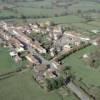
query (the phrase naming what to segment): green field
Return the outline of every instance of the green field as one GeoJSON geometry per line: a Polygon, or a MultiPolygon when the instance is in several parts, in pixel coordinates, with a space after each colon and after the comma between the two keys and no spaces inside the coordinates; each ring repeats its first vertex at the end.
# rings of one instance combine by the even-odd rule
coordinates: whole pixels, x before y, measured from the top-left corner
{"type": "MultiPolygon", "coordinates": [[[[65,16],[57,17],[47,18],[35,19],[34,21],[42,22],[49,21],[47,20],[52,21],[53,21],[58,24],[66,24],[75,23],[82,22],[86,21],[82,18],[78,16],[72,15],[69,15],[65,16]]],[[[32,20],[33,19],[28,20],[31,22],[32,20]]]]}
{"type": "MultiPolygon", "coordinates": [[[[5,79],[1,80],[0,81],[0,99],[3,100],[34,100],[32,99],[37,100],[47,100],[48,97],[48,100],[62,100],[62,98],[56,90],[51,92],[47,92],[45,91],[41,88],[40,87],[33,79],[32,76],[32,71],[28,69],[26,70],[16,74],[15,75],[5,79]]],[[[9,53],[9,49],[5,48],[0,48],[0,74],[1,74],[15,70],[16,68],[21,66],[24,63],[16,64],[15,64],[14,60],[10,57],[9,53]]],[[[66,100],[67,97],[67,100],[77,100],[75,96],[73,95],[69,95],[64,97],[64,100],[66,100]]]]}
{"type": "Polygon", "coordinates": [[[15,62],[13,58],[11,58],[11,56],[9,54],[10,50],[9,52],[9,49],[5,48],[0,48],[0,74],[4,74],[8,72],[16,70],[16,68],[18,68],[27,64],[27,60],[26,62],[25,60],[18,63],[19,64],[15,63],[15,62]]]}
{"type": "Polygon", "coordinates": [[[16,17],[19,16],[15,13],[7,10],[3,10],[1,11],[0,12],[0,18],[4,18],[2,17],[7,18],[14,16],[12,17],[16,17]]]}
{"type": "Polygon", "coordinates": [[[96,86],[100,86],[100,78],[99,80],[100,72],[100,67],[96,69],[94,69],[87,65],[82,58],[83,55],[86,54],[90,54],[88,53],[92,52],[96,50],[96,47],[92,46],[91,46],[89,47],[88,47],[80,51],[75,53],[68,57],[63,60],[64,65],[67,65],[72,66],[72,71],[76,76],[77,79],[82,78],[82,80],[87,86],[91,87],[92,85],[96,86]]]}
{"type": "Polygon", "coordinates": [[[41,16],[51,17],[55,15],[56,14],[60,15],[61,14],[66,10],[64,9],[57,8],[53,9],[51,9],[41,8],[43,9],[39,8],[35,8],[23,7],[19,7],[14,9],[16,10],[21,14],[22,14],[26,16],[34,16],[32,17],[37,16],[43,17],[41,16]],[[59,9],[59,13],[58,11],[59,9]]]}
{"type": "Polygon", "coordinates": [[[47,100],[48,97],[48,100],[56,100],[54,99],[59,100],[61,99],[59,98],[58,97],[55,93],[52,93],[48,94],[50,93],[46,93],[39,87],[40,86],[36,84],[33,80],[31,74],[31,72],[27,71],[29,72],[25,72],[22,74],[21,72],[19,75],[11,77],[11,78],[4,80],[0,81],[0,98],[3,100],[33,100],[31,99],[40,100],[47,100]],[[45,97],[46,95],[46,99],[45,97]]]}
{"type": "MultiPolygon", "coordinates": [[[[39,86],[32,78],[32,72],[29,70],[27,70],[22,73],[17,74],[16,76],[11,77],[7,79],[1,80],[0,83],[0,99],[3,100],[62,100],[62,97],[60,96],[59,95],[56,91],[56,90],[51,92],[47,92],[45,91],[41,88],[39,86]]],[[[78,100],[72,95],[71,97],[69,94],[68,98],[66,95],[66,99],[64,99],[65,100],[67,99],[68,100],[78,100]]]]}
{"type": "Polygon", "coordinates": [[[0,48],[0,74],[5,73],[9,71],[11,71],[17,67],[17,66],[14,61],[10,56],[9,54],[9,50],[4,48],[0,48]]]}
{"type": "Polygon", "coordinates": [[[80,0],[80,2],[76,4],[69,7],[68,9],[69,11],[74,13],[78,11],[76,10],[87,11],[91,9],[95,9],[96,10],[100,9],[100,4],[95,2],[93,2],[90,0],[91,1],[85,0],[80,0]]]}
{"type": "Polygon", "coordinates": [[[90,31],[93,30],[100,30],[100,27],[98,26],[94,26],[89,24],[81,23],[73,23],[72,25],[78,28],[79,28],[90,31]]]}
{"type": "Polygon", "coordinates": [[[37,1],[39,2],[35,1],[25,2],[17,2],[16,5],[22,7],[37,7],[35,8],[44,7],[52,7],[51,1],[49,0],[46,0],[42,1],[37,1]]]}
{"type": "Polygon", "coordinates": [[[90,25],[100,27],[100,21],[92,21],[88,23],[90,25]]]}

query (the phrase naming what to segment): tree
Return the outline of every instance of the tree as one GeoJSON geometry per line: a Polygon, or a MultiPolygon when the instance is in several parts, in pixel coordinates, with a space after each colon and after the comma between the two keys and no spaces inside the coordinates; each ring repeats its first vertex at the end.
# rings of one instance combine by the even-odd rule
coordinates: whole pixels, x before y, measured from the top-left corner
{"type": "Polygon", "coordinates": [[[64,81],[63,77],[56,77],[58,78],[50,79],[46,79],[47,86],[48,90],[52,90],[57,89],[64,85],[64,81]]]}
{"type": "Polygon", "coordinates": [[[27,17],[25,15],[21,14],[21,18],[25,21],[23,22],[27,22],[27,17]]]}
{"type": "Polygon", "coordinates": [[[54,89],[53,88],[50,80],[48,79],[46,79],[47,88],[49,91],[54,89]]]}

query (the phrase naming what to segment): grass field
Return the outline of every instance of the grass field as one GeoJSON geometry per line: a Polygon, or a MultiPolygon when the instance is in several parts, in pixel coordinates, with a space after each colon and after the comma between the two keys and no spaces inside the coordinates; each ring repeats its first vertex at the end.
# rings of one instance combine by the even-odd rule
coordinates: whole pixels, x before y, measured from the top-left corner
{"type": "Polygon", "coordinates": [[[95,26],[100,27],[100,21],[92,21],[87,24],[89,24],[95,26]]]}
{"type": "Polygon", "coordinates": [[[27,64],[27,61],[22,61],[17,64],[18,63],[15,63],[14,59],[10,57],[12,56],[9,55],[9,49],[5,48],[0,48],[0,74],[3,74],[14,70],[19,67],[23,66],[27,64]]]}
{"type": "MultiPolygon", "coordinates": [[[[17,74],[17,75],[7,79],[3,80],[0,81],[0,99],[3,100],[62,100],[62,99],[56,91],[56,90],[51,92],[47,92],[45,91],[41,88],[39,86],[32,78],[32,72],[30,70],[26,70],[25,72],[17,74]]],[[[65,100],[67,99],[68,100],[77,100],[73,95],[71,96],[65,97],[67,98],[63,100],[65,100]]]]}
{"type": "Polygon", "coordinates": [[[88,1],[84,0],[86,1],[83,0],[79,0],[82,1],[78,3],[69,7],[68,9],[69,11],[74,13],[78,11],[76,10],[87,11],[91,9],[99,10],[100,8],[100,4],[95,2],[90,1],[86,0],[88,1]]]}
{"type": "MultiPolygon", "coordinates": [[[[75,23],[82,22],[86,21],[82,18],[78,16],[72,15],[68,15],[66,16],[55,17],[49,18],[45,18],[35,19],[35,21],[41,22],[44,22],[50,20],[48,21],[53,21],[58,24],[66,24],[75,23]]],[[[33,20],[34,21],[33,19],[31,19],[27,20],[31,22],[33,20]]]]}
{"type": "Polygon", "coordinates": [[[99,30],[100,28],[99,26],[94,26],[89,24],[81,23],[73,23],[72,25],[78,28],[79,28],[90,31],[93,30],[99,30]]]}
{"type": "Polygon", "coordinates": [[[30,72],[24,72],[22,75],[21,73],[18,75],[5,80],[0,81],[0,98],[3,100],[33,100],[31,99],[40,100],[47,100],[48,97],[48,100],[53,100],[57,99],[55,100],[60,100],[56,94],[54,93],[48,94],[50,93],[45,93],[33,80],[30,72]],[[46,96],[47,98],[44,97],[46,96]]]}
{"type": "Polygon", "coordinates": [[[3,10],[1,11],[0,12],[0,17],[3,17],[1,18],[6,17],[15,16],[16,18],[17,14],[15,13],[7,10],[3,10]]]}
{"type": "Polygon", "coordinates": [[[35,8],[43,6],[41,7],[52,7],[52,5],[50,1],[46,0],[47,1],[43,0],[45,1],[41,1],[37,2],[35,1],[31,2],[33,1],[29,2],[20,2],[16,3],[17,6],[24,7],[37,7],[35,8]]]}
{"type": "Polygon", "coordinates": [[[5,73],[9,71],[11,71],[17,67],[17,66],[13,60],[10,56],[9,54],[9,50],[4,48],[0,48],[0,74],[5,73]]]}
{"type": "Polygon", "coordinates": [[[94,69],[90,68],[91,67],[87,65],[82,58],[83,55],[86,54],[87,54],[96,50],[97,49],[93,46],[89,46],[91,47],[88,47],[78,52],[77,52],[70,56],[66,58],[61,62],[65,63],[63,64],[66,65],[72,66],[72,71],[76,76],[78,79],[81,78],[82,78],[83,82],[88,86],[89,86],[89,87],[93,85],[96,86],[100,86],[100,78],[99,80],[100,72],[100,66],[98,69],[94,69]]]}
{"type": "MultiPolygon", "coordinates": [[[[30,70],[27,70],[23,71],[17,74],[16,75],[9,78],[8,78],[1,80],[0,81],[0,99],[3,100],[47,100],[48,97],[48,100],[62,100],[62,98],[58,93],[56,90],[49,93],[45,91],[41,88],[40,87],[33,79],[32,76],[32,71],[30,70]]],[[[24,63],[20,64],[15,64],[15,63],[11,57],[10,57],[9,53],[9,49],[4,48],[0,48],[0,74],[1,74],[14,70],[18,67],[19,67],[24,63]]],[[[77,100],[75,96],[73,95],[69,95],[64,97],[64,100],[66,100],[67,97],[67,100],[77,100]]]]}
{"type": "Polygon", "coordinates": [[[26,16],[34,16],[32,17],[37,16],[38,16],[42,17],[43,15],[49,17],[47,16],[51,17],[55,15],[56,14],[60,15],[61,14],[66,10],[64,9],[56,8],[58,9],[54,8],[56,9],[48,9],[44,8],[40,9],[42,8],[38,8],[24,7],[19,7],[14,9],[16,10],[20,13],[26,16]],[[58,11],[59,9],[59,13],[58,11]]]}

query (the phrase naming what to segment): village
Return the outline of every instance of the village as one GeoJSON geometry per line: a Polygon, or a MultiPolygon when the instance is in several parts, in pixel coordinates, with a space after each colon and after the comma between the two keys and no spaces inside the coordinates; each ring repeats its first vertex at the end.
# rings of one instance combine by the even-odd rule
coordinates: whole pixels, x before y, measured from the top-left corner
{"type": "MultiPolygon", "coordinates": [[[[62,72],[64,68],[64,66],[62,66],[60,60],[62,57],[63,56],[67,54],[68,55],[76,51],[89,45],[93,45],[98,46],[100,41],[100,39],[96,38],[97,39],[92,39],[89,37],[83,35],[74,31],[68,30],[63,27],[59,25],[57,25],[48,21],[45,23],[30,23],[27,25],[20,26],[14,25],[10,23],[7,23],[3,21],[1,21],[0,24],[0,45],[6,48],[9,48],[10,50],[9,55],[14,59],[16,63],[20,62],[24,58],[30,63],[31,67],[29,66],[33,71],[33,76],[35,80],[39,83],[39,85],[45,89],[52,90],[60,87],[61,86],[70,82],[72,75],[67,72],[67,74],[63,74],[62,72]],[[59,85],[53,87],[47,84],[51,83],[50,82],[50,80],[54,80],[59,85]]],[[[81,100],[89,100],[87,94],[85,94],[84,92],[81,94],[79,94],[75,92],[78,91],[82,91],[79,89],[77,90],[76,88],[76,91],[71,90],[76,93],[77,96],[78,95],[81,100]],[[80,95],[84,94],[84,96],[80,96],[80,95]]],[[[69,86],[69,88],[73,87],[73,86],[72,82],[69,86]]],[[[84,54],[83,57],[86,58],[87,58],[88,55],[84,54]]]]}

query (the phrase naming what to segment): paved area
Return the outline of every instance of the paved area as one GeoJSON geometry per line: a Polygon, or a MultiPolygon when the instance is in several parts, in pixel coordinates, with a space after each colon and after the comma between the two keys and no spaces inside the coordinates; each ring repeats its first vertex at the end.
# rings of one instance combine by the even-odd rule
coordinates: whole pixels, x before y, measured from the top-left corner
{"type": "Polygon", "coordinates": [[[89,96],[80,88],[77,86],[72,82],[71,82],[66,86],[74,93],[82,100],[90,100],[89,96]]]}

